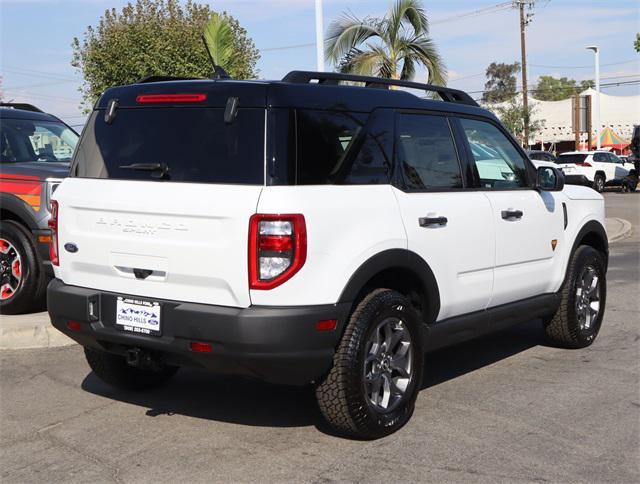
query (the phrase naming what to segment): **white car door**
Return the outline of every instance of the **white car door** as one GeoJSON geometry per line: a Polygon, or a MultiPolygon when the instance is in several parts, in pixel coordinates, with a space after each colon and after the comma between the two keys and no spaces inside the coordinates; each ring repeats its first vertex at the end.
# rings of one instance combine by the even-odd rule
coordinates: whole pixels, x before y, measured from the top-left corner
{"type": "Polygon", "coordinates": [[[604,172],[607,181],[615,179],[615,165],[611,163],[607,153],[603,152],[597,152],[592,155],[592,164],[596,171],[596,172],[600,171],[604,172]]]}
{"type": "Polygon", "coordinates": [[[489,306],[496,306],[542,294],[550,290],[550,275],[562,252],[559,248],[564,244],[564,218],[562,205],[556,193],[542,192],[532,188],[531,172],[525,158],[501,129],[495,124],[475,119],[460,118],[460,124],[468,142],[468,147],[476,167],[480,192],[490,201],[493,223],[495,227],[496,248],[493,291],[489,306]]]}
{"type": "Polygon", "coordinates": [[[397,179],[394,189],[407,235],[408,249],[420,255],[430,266],[439,285],[440,305],[438,320],[485,309],[490,299],[493,280],[493,267],[495,251],[495,237],[489,200],[480,192],[465,189],[466,170],[461,166],[448,119],[442,115],[414,113],[397,113],[395,162],[397,179]]]}

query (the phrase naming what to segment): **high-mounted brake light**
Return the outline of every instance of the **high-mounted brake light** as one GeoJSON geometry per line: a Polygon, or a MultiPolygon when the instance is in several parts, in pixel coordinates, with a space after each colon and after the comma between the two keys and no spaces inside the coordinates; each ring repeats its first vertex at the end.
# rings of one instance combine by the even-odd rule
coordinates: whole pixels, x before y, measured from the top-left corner
{"type": "Polygon", "coordinates": [[[250,289],[268,290],[276,287],[288,280],[301,269],[306,260],[307,244],[306,226],[304,216],[300,214],[275,215],[267,214],[255,214],[250,218],[249,237],[249,273],[250,289]]]}
{"type": "Polygon", "coordinates": [[[48,226],[51,231],[51,235],[49,245],[49,254],[52,265],[59,266],[58,238],[58,224],[59,208],[57,200],[51,200],[51,216],[48,222],[48,226]]]}
{"type": "Polygon", "coordinates": [[[136,102],[140,104],[158,104],[165,103],[163,104],[180,103],[197,103],[205,101],[207,98],[207,94],[203,93],[186,93],[184,94],[158,94],[138,95],[136,98],[136,102]]]}

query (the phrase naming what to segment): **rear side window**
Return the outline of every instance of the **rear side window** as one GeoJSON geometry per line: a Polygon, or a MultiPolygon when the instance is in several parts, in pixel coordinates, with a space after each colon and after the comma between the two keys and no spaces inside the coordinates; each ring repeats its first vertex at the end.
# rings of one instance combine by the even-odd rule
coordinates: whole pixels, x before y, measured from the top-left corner
{"type": "Polygon", "coordinates": [[[111,123],[105,123],[104,111],[94,111],[88,122],[71,167],[71,176],[94,178],[106,178],[140,180],[159,180],[183,182],[260,185],[264,183],[264,137],[265,109],[240,108],[233,123],[224,123],[224,108],[164,108],[120,108],[111,123]]]}
{"type": "Polygon", "coordinates": [[[454,143],[447,119],[442,116],[436,116],[416,114],[398,114],[398,137],[396,145],[398,166],[403,176],[405,185],[409,189],[419,190],[430,189],[449,189],[462,188],[462,176],[454,143]]]}
{"type": "Polygon", "coordinates": [[[558,158],[557,163],[583,163],[587,156],[586,154],[561,154],[558,158]]]}
{"type": "Polygon", "coordinates": [[[5,163],[45,161],[58,162],[69,162],[78,140],[77,134],[61,122],[37,120],[4,118],[0,123],[0,162],[5,163]]]}
{"type": "Polygon", "coordinates": [[[383,139],[389,135],[385,130],[367,123],[367,115],[360,113],[325,111],[298,109],[296,113],[295,183],[299,185],[316,184],[371,184],[388,183],[388,162],[382,148],[383,139]]]}
{"type": "Polygon", "coordinates": [[[609,162],[609,158],[608,158],[607,154],[603,153],[595,153],[593,156],[593,161],[596,162],[601,162],[605,163],[609,162]]]}

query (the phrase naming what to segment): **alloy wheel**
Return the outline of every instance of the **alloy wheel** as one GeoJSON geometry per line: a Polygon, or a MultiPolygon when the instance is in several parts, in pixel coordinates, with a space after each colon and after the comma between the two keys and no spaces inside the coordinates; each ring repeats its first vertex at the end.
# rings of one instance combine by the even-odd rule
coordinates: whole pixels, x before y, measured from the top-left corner
{"type": "Polygon", "coordinates": [[[410,333],[403,321],[395,317],[389,317],[380,322],[368,338],[365,348],[366,350],[364,364],[365,391],[368,402],[375,410],[385,413],[393,410],[402,402],[413,377],[413,347],[410,333]]]}
{"type": "Polygon", "coordinates": [[[20,255],[14,245],[5,239],[0,238],[0,300],[7,300],[16,294],[20,285],[22,278],[22,264],[20,255]]]}
{"type": "Polygon", "coordinates": [[[584,331],[592,329],[596,322],[600,312],[600,300],[601,296],[600,285],[600,279],[594,265],[586,265],[577,281],[576,288],[576,314],[580,330],[584,331]]]}

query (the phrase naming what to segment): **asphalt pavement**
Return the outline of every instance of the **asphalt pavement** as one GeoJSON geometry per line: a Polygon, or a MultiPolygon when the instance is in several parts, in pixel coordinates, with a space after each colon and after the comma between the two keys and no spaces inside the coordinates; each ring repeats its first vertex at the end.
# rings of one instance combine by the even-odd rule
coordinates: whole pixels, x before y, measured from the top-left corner
{"type": "Polygon", "coordinates": [[[482,339],[429,354],[426,358],[425,379],[412,420],[398,434],[368,443],[333,437],[323,424],[309,389],[274,386],[236,378],[225,378],[194,370],[183,370],[165,387],[143,394],[117,391],[100,382],[88,369],[79,346],[0,351],[0,482],[207,482],[282,481],[315,482],[338,481],[524,482],[537,481],[570,482],[640,482],[640,235],[640,194],[606,193],[607,216],[631,221],[633,232],[611,244],[606,315],[600,335],[591,347],[581,350],[562,350],[546,346],[539,321],[533,321],[482,339]]]}

